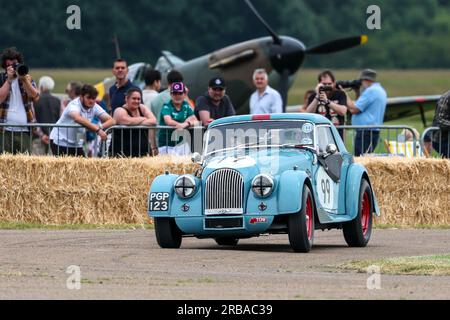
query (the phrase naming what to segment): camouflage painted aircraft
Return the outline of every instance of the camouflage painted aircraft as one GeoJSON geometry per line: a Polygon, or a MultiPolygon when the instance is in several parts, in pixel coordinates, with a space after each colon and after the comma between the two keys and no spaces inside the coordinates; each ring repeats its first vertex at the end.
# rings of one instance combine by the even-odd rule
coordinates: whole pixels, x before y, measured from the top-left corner
{"type": "MultiPolygon", "coordinates": [[[[160,71],[163,75],[162,86],[167,87],[166,74],[174,68],[183,74],[191,98],[195,98],[203,94],[206,90],[209,79],[219,75],[224,78],[227,84],[227,93],[232,100],[238,114],[245,114],[249,112],[248,100],[254,89],[252,81],[253,71],[258,68],[265,68],[269,74],[269,85],[281,92],[285,111],[294,112],[300,110],[299,106],[286,107],[288,92],[294,81],[297,73],[301,67],[307,55],[326,54],[337,52],[365,44],[369,38],[364,35],[335,40],[308,48],[300,41],[294,38],[286,36],[279,36],[261,16],[249,0],[245,0],[247,5],[267,31],[270,36],[235,44],[189,61],[185,61],[168,51],[163,51],[154,68],[160,71]]],[[[426,97],[408,97],[391,99],[385,117],[390,120],[426,112],[431,104],[424,103],[437,101],[438,96],[430,96],[426,97]],[[418,103],[421,108],[411,108],[410,103],[418,103]]],[[[137,85],[143,88],[145,71],[152,66],[146,63],[130,64],[128,77],[137,85]]],[[[97,85],[101,99],[114,83],[114,78],[108,78],[97,85]]]]}

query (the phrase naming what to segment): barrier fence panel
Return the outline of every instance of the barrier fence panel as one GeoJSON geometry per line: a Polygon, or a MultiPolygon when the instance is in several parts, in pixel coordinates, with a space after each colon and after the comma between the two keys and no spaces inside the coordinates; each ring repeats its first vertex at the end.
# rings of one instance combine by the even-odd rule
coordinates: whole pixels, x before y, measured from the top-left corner
{"type": "Polygon", "coordinates": [[[428,146],[436,151],[436,157],[450,158],[450,131],[441,129],[438,127],[430,127],[425,130],[422,135],[421,140],[422,144],[428,146]]]}
{"type": "Polygon", "coordinates": [[[379,126],[336,126],[341,133],[348,151],[357,156],[368,154],[373,154],[399,156],[403,156],[410,157],[426,155],[426,151],[420,141],[420,137],[415,132],[414,128],[407,126],[389,126],[385,125],[379,126]]]}
{"type": "MultiPolygon", "coordinates": [[[[79,125],[70,125],[36,124],[20,125],[0,124],[0,153],[27,153],[33,155],[73,155],[93,157],[138,157],[158,154],[189,154],[195,152],[201,153],[203,149],[203,135],[206,129],[202,126],[190,128],[186,130],[178,130],[169,126],[113,126],[105,131],[108,137],[107,141],[102,141],[98,135],[79,125]],[[53,129],[57,131],[53,133],[54,142],[48,139],[42,139],[43,136],[48,136],[53,129]],[[159,148],[158,152],[153,148],[156,144],[159,148]]],[[[449,157],[450,143],[450,132],[441,130],[436,127],[426,129],[421,138],[417,136],[417,132],[414,128],[407,126],[338,126],[337,128],[342,136],[348,151],[356,155],[371,153],[382,155],[391,155],[411,157],[418,156],[440,156],[449,157]]]]}
{"type": "Polygon", "coordinates": [[[183,130],[178,130],[169,126],[123,126],[117,125],[105,130],[108,135],[108,140],[102,143],[101,151],[101,155],[105,157],[139,157],[156,154],[154,149],[158,148],[158,154],[170,154],[187,155],[194,152],[202,153],[203,145],[203,135],[206,128],[199,126],[183,130]]]}
{"type": "Polygon", "coordinates": [[[99,145],[97,141],[97,135],[90,132],[80,125],[62,125],[34,123],[32,124],[22,125],[0,124],[0,153],[25,154],[42,156],[47,155],[67,155],[90,156],[96,156],[99,152],[99,145]],[[53,136],[54,140],[50,140],[50,134],[53,130],[53,136]]]}

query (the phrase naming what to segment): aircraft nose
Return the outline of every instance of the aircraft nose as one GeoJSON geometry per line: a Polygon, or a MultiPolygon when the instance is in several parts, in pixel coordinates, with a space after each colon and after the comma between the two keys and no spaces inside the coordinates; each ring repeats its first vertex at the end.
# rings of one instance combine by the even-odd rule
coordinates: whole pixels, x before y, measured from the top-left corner
{"type": "Polygon", "coordinates": [[[289,70],[290,75],[294,74],[301,66],[304,60],[306,48],[303,43],[296,39],[289,37],[285,37],[281,37],[281,44],[277,44],[273,43],[270,49],[270,60],[273,67],[277,72],[281,73],[286,70],[289,70]]]}

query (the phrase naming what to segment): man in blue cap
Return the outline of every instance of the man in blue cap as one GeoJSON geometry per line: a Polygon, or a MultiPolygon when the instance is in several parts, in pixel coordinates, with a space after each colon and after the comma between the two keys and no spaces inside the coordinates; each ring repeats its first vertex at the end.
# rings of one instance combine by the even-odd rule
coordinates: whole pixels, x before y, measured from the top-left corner
{"type": "Polygon", "coordinates": [[[196,117],[201,121],[203,126],[207,126],[214,120],[226,117],[235,115],[235,110],[233,105],[230,99],[226,94],[226,87],[224,79],[220,77],[214,77],[209,81],[209,85],[208,90],[205,94],[197,98],[196,102],[195,113],[196,117]]]}

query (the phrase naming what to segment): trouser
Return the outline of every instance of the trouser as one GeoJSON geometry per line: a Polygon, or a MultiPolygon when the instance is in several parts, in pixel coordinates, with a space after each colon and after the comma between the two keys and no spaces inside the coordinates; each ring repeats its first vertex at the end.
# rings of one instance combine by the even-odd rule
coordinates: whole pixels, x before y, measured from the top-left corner
{"type": "Polygon", "coordinates": [[[433,142],[433,148],[444,158],[450,158],[450,140],[444,140],[437,142],[433,142]]]}
{"type": "Polygon", "coordinates": [[[377,146],[379,139],[380,132],[379,131],[371,130],[357,130],[354,145],[354,155],[356,156],[360,156],[366,153],[372,153],[375,149],[377,146]]]}
{"type": "Polygon", "coordinates": [[[79,148],[62,146],[57,145],[52,141],[54,140],[50,140],[50,145],[53,155],[58,156],[75,156],[84,157],[86,156],[83,148],[79,148]]]}
{"type": "Polygon", "coordinates": [[[32,142],[32,154],[34,155],[41,156],[45,156],[49,154],[49,149],[50,149],[49,145],[42,142],[40,138],[34,138],[32,142]]]}
{"type": "Polygon", "coordinates": [[[0,154],[5,153],[10,153],[15,154],[24,153],[30,154],[31,148],[31,137],[29,132],[14,132],[4,130],[6,131],[0,131],[0,154]]]}

